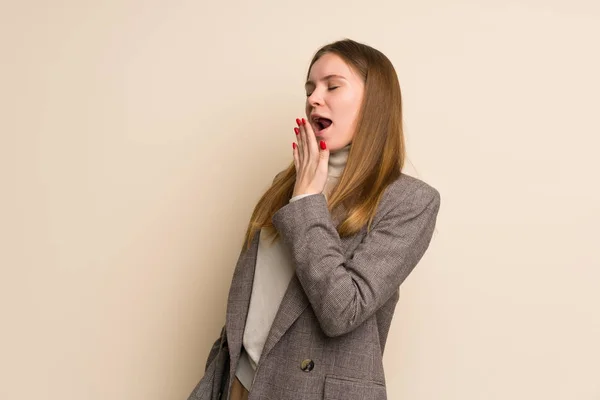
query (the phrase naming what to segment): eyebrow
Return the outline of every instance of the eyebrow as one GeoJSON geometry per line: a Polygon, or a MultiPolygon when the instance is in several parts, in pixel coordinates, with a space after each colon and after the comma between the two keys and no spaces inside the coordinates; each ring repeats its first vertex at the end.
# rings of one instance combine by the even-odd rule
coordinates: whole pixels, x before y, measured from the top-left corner
{"type": "MultiPolygon", "coordinates": [[[[345,80],[346,78],[340,75],[334,74],[330,74],[320,79],[320,81],[324,81],[328,80],[332,78],[340,78],[345,80]]],[[[305,87],[306,87],[310,85],[314,85],[314,82],[310,80],[309,80],[305,83],[305,87]]]]}

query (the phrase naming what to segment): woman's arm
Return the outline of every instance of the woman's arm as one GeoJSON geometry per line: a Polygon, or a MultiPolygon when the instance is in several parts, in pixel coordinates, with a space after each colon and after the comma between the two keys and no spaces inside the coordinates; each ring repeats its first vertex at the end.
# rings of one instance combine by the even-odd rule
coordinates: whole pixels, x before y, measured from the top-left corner
{"type": "Polygon", "coordinates": [[[321,194],[308,196],[287,204],[274,214],[273,223],[284,241],[289,246],[299,279],[325,334],[329,336],[338,336],[352,331],[378,310],[398,288],[420,260],[430,243],[440,205],[440,195],[437,190],[423,183],[406,198],[401,200],[388,199],[385,214],[379,218],[350,259],[345,259],[341,245],[341,241],[328,209],[325,197],[321,194]]]}
{"type": "Polygon", "coordinates": [[[223,341],[223,346],[226,346],[225,327],[226,326],[223,326],[219,337],[214,343],[212,346],[208,356],[207,359],[205,367],[205,373],[208,368],[217,355],[221,346],[223,341]]]}

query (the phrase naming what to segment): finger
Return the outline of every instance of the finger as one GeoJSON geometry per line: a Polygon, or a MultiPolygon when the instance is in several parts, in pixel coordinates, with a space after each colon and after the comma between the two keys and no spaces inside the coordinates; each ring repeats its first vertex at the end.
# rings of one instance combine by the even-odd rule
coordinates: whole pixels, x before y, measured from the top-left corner
{"type": "Polygon", "coordinates": [[[318,149],[318,145],[317,141],[316,136],[313,129],[311,124],[306,121],[305,119],[301,119],[303,120],[306,131],[307,137],[307,143],[311,143],[312,146],[313,144],[315,149],[318,149]]]}
{"type": "Polygon", "coordinates": [[[314,131],[313,132],[312,126],[303,119],[304,124],[305,128],[305,141],[306,139],[305,146],[307,147],[310,159],[317,164],[319,153],[319,148],[314,131]]]}
{"type": "Polygon", "coordinates": [[[296,172],[298,172],[299,165],[298,152],[297,145],[294,141],[293,143],[293,159],[296,172]]]}
{"type": "Polygon", "coordinates": [[[325,141],[321,140],[319,144],[319,153],[318,168],[317,166],[318,171],[326,176],[328,172],[328,166],[330,153],[325,141]]]}
{"type": "Polygon", "coordinates": [[[300,124],[300,132],[299,136],[302,143],[301,146],[301,159],[304,164],[309,163],[310,161],[310,152],[309,143],[307,139],[306,128],[306,124],[303,119],[300,124]]]}
{"type": "Polygon", "coordinates": [[[298,127],[294,129],[297,134],[296,135],[298,151],[299,163],[299,167],[303,166],[304,156],[304,142],[302,136],[302,122],[301,120],[297,118],[296,121],[298,127]]]}
{"type": "MultiPolygon", "coordinates": [[[[300,129],[298,124],[298,127],[295,127],[294,130],[296,137],[297,144],[296,145],[296,149],[295,149],[298,159],[299,165],[297,166],[298,168],[301,163],[301,144],[300,129]]],[[[300,124],[300,119],[296,119],[297,123],[300,124]]]]}

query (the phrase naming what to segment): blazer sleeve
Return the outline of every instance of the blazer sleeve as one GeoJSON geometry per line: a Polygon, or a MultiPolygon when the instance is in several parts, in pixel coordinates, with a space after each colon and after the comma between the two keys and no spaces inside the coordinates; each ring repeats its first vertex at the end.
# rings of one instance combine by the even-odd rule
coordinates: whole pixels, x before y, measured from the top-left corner
{"type": "Polygon", "coordinates": [[[208,368],[217,355],[219,351],[219,350],[222,346],[225,347],[227,346],[225,330],[225,326],[223,326],[219,337],[213,344],[210,351],[209,350],[209,355],[208,355],[205,367],[205,373],[208,368]]]}
{"type": "Polygon", "coordinates": [[[402,200],[388,200],[386,204],[392,203],[377,221],[349,259],[344,256],[340,238],[327,207],[326,197],[322,194],[308,196],[285,205],[273,215],[273,224],[289,248],[296,267],[296,273],[324,333],[328,336],[338,336],[352,331],[375,313],[394,293],[420,260],[428,247],[434,230],[440,203],[440,193],[434,188],[424,183],[407,196],[402,196],[402,200]]]}

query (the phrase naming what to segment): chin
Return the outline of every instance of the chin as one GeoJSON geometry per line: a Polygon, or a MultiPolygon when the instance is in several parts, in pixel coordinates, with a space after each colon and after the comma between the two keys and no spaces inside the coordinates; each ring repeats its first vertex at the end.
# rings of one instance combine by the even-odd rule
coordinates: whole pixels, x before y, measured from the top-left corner
{"type": "Polygon", "coordinates": [[[338,143],[334,142],[330,143],[330,141],[326,140],[325,141],[330,152],[335,152],[339,150],[345,146],[342,146],[338,143]]]}
{"type": "Polygon", "coordinates": [[[320,133],[315,133],[315,137],[317,141],[317,143],[321,140],[325,141],[328,148],[330,152],[334,152],[341,149],[345,147],[349,143],[345,143],[345,140],[336,135],[335,132],[328,129],[324,132],[320,133]],[[342,141],[339,140],[342,139],[342,141]]]}

